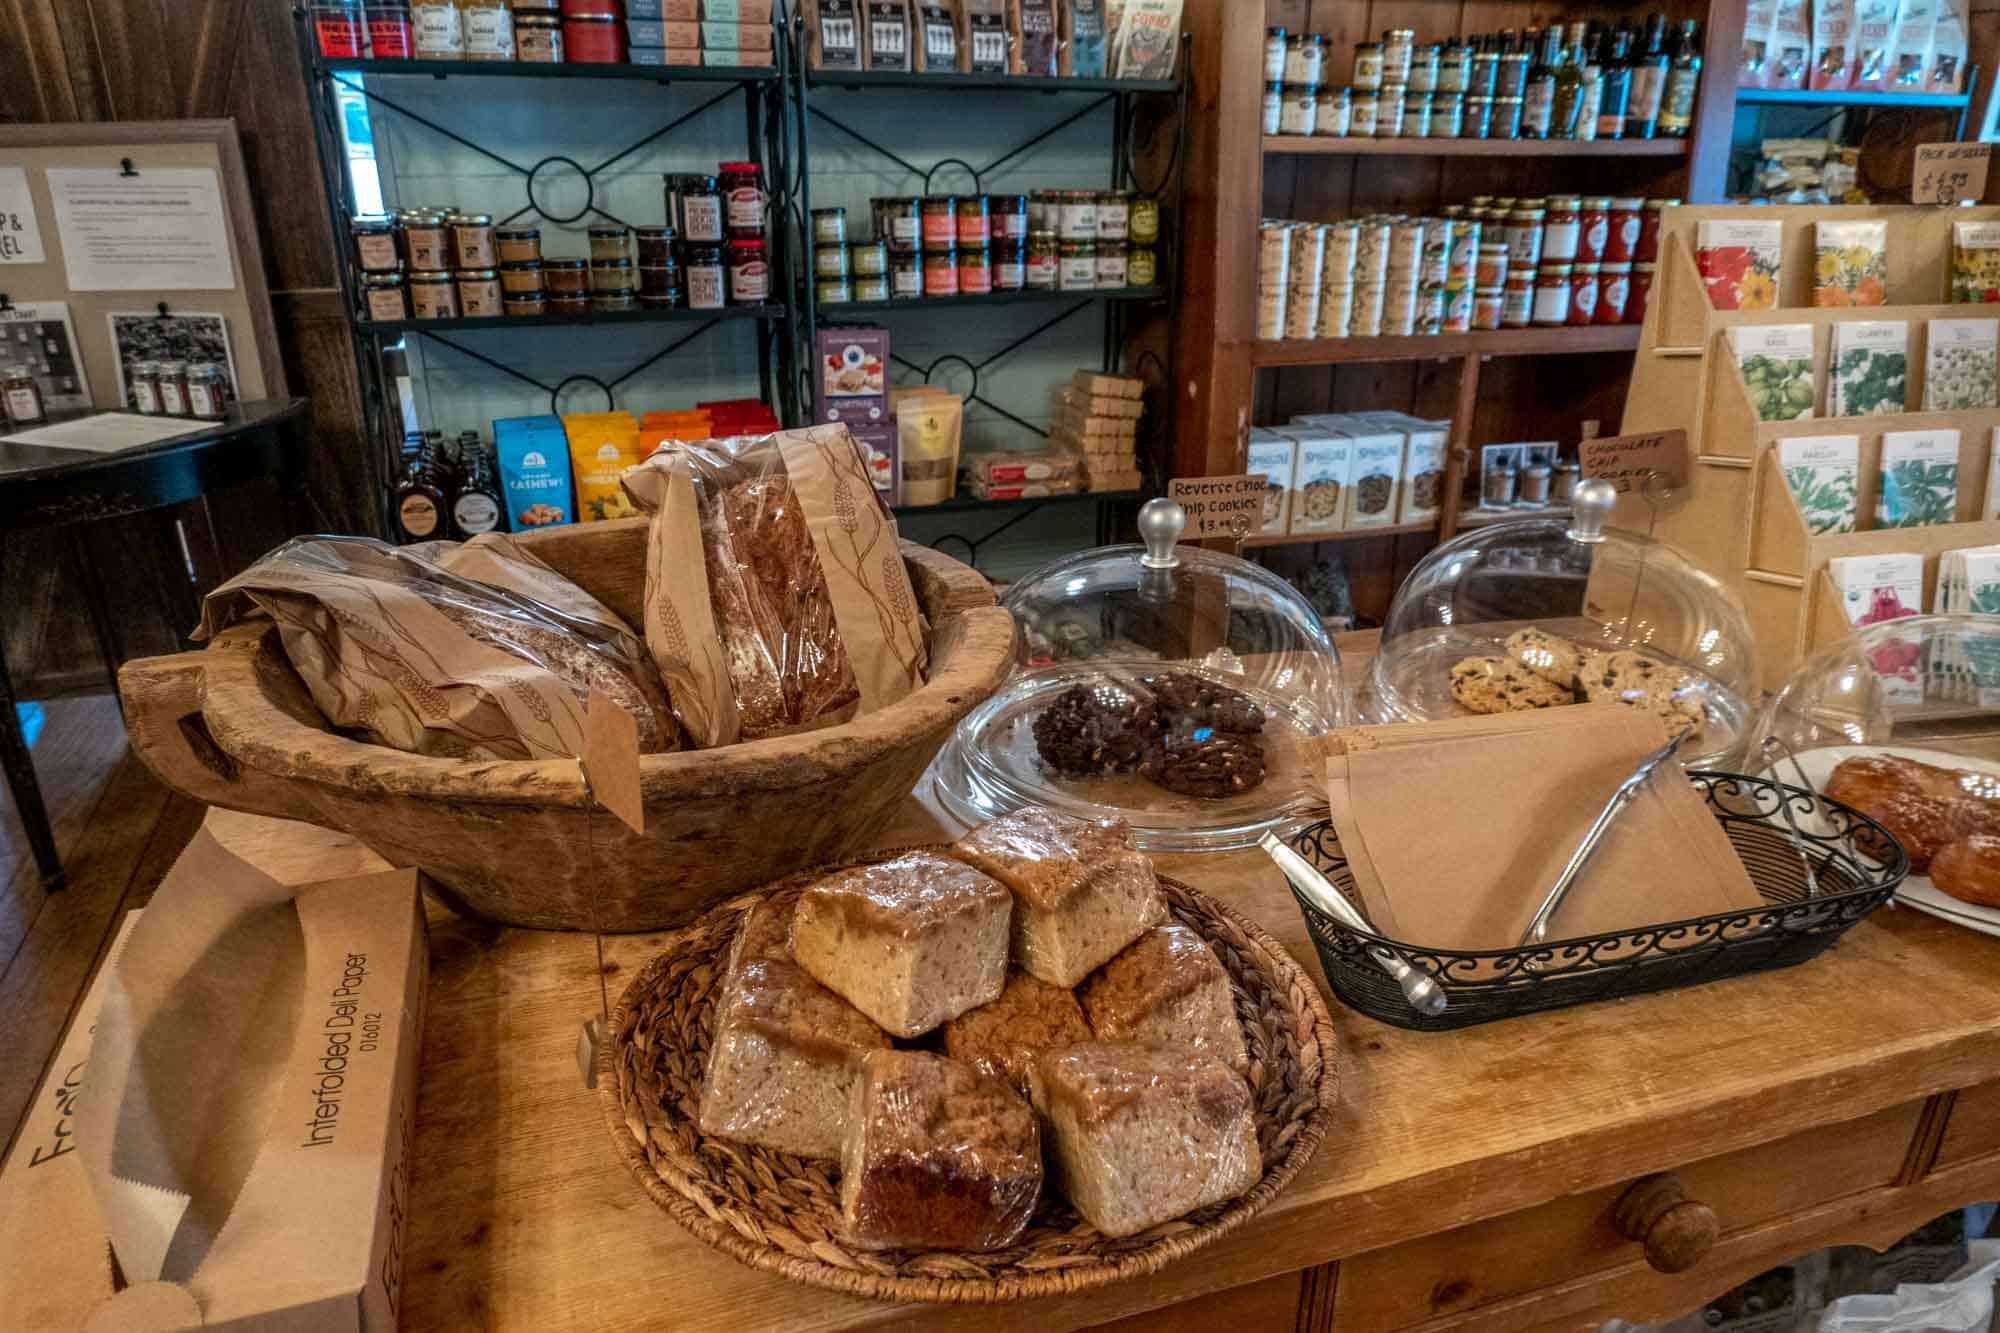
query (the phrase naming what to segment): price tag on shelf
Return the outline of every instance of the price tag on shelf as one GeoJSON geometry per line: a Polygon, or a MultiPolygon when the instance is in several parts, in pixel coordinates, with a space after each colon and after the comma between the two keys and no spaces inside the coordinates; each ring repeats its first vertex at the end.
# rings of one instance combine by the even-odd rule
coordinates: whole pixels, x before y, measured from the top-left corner
{"type": "Polygon", "coordinates": [[[1676,427],[1665,431],[1584,439],[1580,445],[1579,461],[1582,477],[1611,481],[1621,495],[1642,491],[1648,474],[1658,474],[1664,486],[1674,492],[1684,492],[1689,481],[1690,465],[1687,431],[1676,427]]]}
{"type": "Polygon", "coordinates": [[[1181,505],[1189,520],[1184,537],[1196,540],[1219,538],[1235,539],[1262,526],[1266,480],[1257,475],[1175,478],[1169,484],[1168,497],[1181,505]]]}
{"type": "Polygon", "coordinates": [[[1994,144],[1948,142],[1917,145],[1913,168],[1912,203],[1919,204],[1954,206],[1965,200],[1978,200],[1984,196],[1994,144]]]}

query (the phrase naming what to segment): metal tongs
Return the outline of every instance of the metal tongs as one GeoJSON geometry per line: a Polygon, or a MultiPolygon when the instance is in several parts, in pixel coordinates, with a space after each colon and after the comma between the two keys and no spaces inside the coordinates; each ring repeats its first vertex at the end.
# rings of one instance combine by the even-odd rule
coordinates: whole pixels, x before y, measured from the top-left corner
{"type": "MultiPolygon", "coordinates": [[[[1316,908],[1353,930],[1379,936],[1380,932],[1317,868],[1273,833],[1265,832],[1258,845],[1275,861],[1291,885],[1316,908]]],[[[1383,947],[1371,946],[1366,950],[1370,958],[1398,984],[1411,1007],[1420,1014],[1433,1017],[1442,1014],[1447,1006],[1447,996],[1435,979],[1383,947]]]]}
{"type": "Polygon", "coordinates": [[[1642,761],[1614,792],[1579,843],[1530,922],[1517,947],[1524,948],[1543,943],[1553,917],[1618,817],[1635,798],[1653,772],[1673,757],[1695,728],[1688,728],[1681,731],[1642,761]]]}

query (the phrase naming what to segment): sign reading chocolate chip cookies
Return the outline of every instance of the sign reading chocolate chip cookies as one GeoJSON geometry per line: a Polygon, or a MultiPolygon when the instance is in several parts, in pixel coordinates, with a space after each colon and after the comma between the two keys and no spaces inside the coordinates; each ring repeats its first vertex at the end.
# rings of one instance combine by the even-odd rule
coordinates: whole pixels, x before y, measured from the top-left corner
{"type": "Polygon", "coordinates": [[[1167,496],[1182,506],[1188,521],[1184,537],[1195,540],[1218,538],[1231,539],[1246,535],[1262,526],[1266,478],[1259,474],[1171,479],[1167,496]]]}
{"type": "MultiPolygon", "coordinates": [[[[1580,467],[1583,477],[1611,481],[1621,495],[1643,493],[1648,473],[1659,475],[1666,489],[1678,491],[1686,488],[1690,474],[1688,441],[1685,430],[1677,428],[1662,431],[1586,439],[1580,445],[1580,467]]],[[[1660,482],[1655,483],[1656,492],[1664,494],[1660,482]]]]}

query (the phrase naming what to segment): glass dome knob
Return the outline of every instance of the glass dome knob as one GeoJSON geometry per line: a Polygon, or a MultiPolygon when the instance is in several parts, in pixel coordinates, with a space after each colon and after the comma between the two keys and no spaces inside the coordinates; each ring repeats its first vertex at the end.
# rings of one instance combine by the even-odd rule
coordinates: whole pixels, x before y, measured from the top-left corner
{"type": "Polygon", "coordinates": [[[1601,479],[1589,479],[1577,482],[1572,495],[1572,524],[1566,533],[1570,540],[1595,545],[1604,541],[1604,528],[1615,508],[1618,493],[1612,483],[1601,479]]]}
{"type": "Polygon", "coordinates": [[[1172,569],[1181,563],[1175,547],[1186,527],[1186,512],[1180,504],[1168,498],[1155,498],[1142,506],[1137,519],[1137,529],[1146,549],[1140,560],[1141,565],[1150,569],[1172,569]]]}

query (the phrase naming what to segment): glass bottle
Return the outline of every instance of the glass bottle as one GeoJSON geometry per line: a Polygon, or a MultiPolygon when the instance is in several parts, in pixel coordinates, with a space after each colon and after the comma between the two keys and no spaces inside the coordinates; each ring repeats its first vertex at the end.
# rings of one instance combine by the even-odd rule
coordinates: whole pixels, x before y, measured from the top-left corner
{"type": "Polygon", "coordinates": [[[1495,97],[1524,97],[1535,29],[1530,29],[1519,35],[1510,29],[1503,31],[1497,65],[1495,97]]]}
{"type": "Polygon", "coordinates": [[[1631,31],[1622,19],[1611,36],[1609,52],[1603,63],[1602,90],[1598,119],[1597,138],[1618,139],[1624,136],[1631,76],[1630,55],[1631,31]]]}
{"type": "Polygon", "coordinates": [[[161,361],[156,364],[158,375],[158,389],[162,415],[173,417],[186,417],[190,414],[187,390],[187,380],[188,368],[186,363],[178,361],[161,361]]]}
{"type": "Polygon", "coordinates": [[[410,450],[405,474],[394,495],[394,516],[399,544],[408,544],[429,540],[443,535],[446,496],[436,482],[434,457],[430,441],[419,436],[414,449],[410,450]]]}
{"type": "Polygon", "coordinates": [[[1553,71],[1552,101],[1547,138],[1568,140],[1576,138],[1581,101],[1584,67],[1582,51],[1586,25],[1583,21],[1569,23],[1565,47],[1558,53],[1558,61],[1553,71]]]}
{"type": "Polygon", "coordinates": [[[1626,110],[1625,137],[1647,139],[1655,137],[1669,59],[1664,47],[1664,17],[1657,12],[1648,16],[1644,48],[1633,58],[1630,87],[1626,110]]]}
{"type": "Polygon", "coordinates": [[[1593,22],[1588,28],[1581,57],[1582,71],[1575,136],[1579,140],[1593,140],[1597,138],[1603,88],[1602,54],[1606,35],[1593,22]]]}
{"type": "Polygon", "coordinates": [[[46,411],[41,391],[28,366],[13,365],[0,375],[0,399],[4,399],[4,419],[13,426],[20,427],[38,424],[46,419],[46,411]]]}
{"type": "Polygon", "coordinates": [[[1702,66],[1699,23],[1691,19],[1683,21],[1677,46],[1667,74],[1658,120],[1657,132],[1661,137],[1685,138],[1690,132],[1694,100],[1702,66]]]}
{"type": "Polygon", "coordinates": [[[1552,24],[1542,35],[1540,48],[1534,64],[1529,70],[1523,101],[1519,137],[1530,139],[1547,139],[1551,137],[1557,70],[1563,63],[1561,27],[1552,24]]]}
{"type": "Polygon", "coordinates": [[[500,490],[495,481],[491,457],[475,442],[469,449],[465,475],[452,498],[451,517],[453,535],[462,541],[498,529],[503,511],[500,490]]]}

